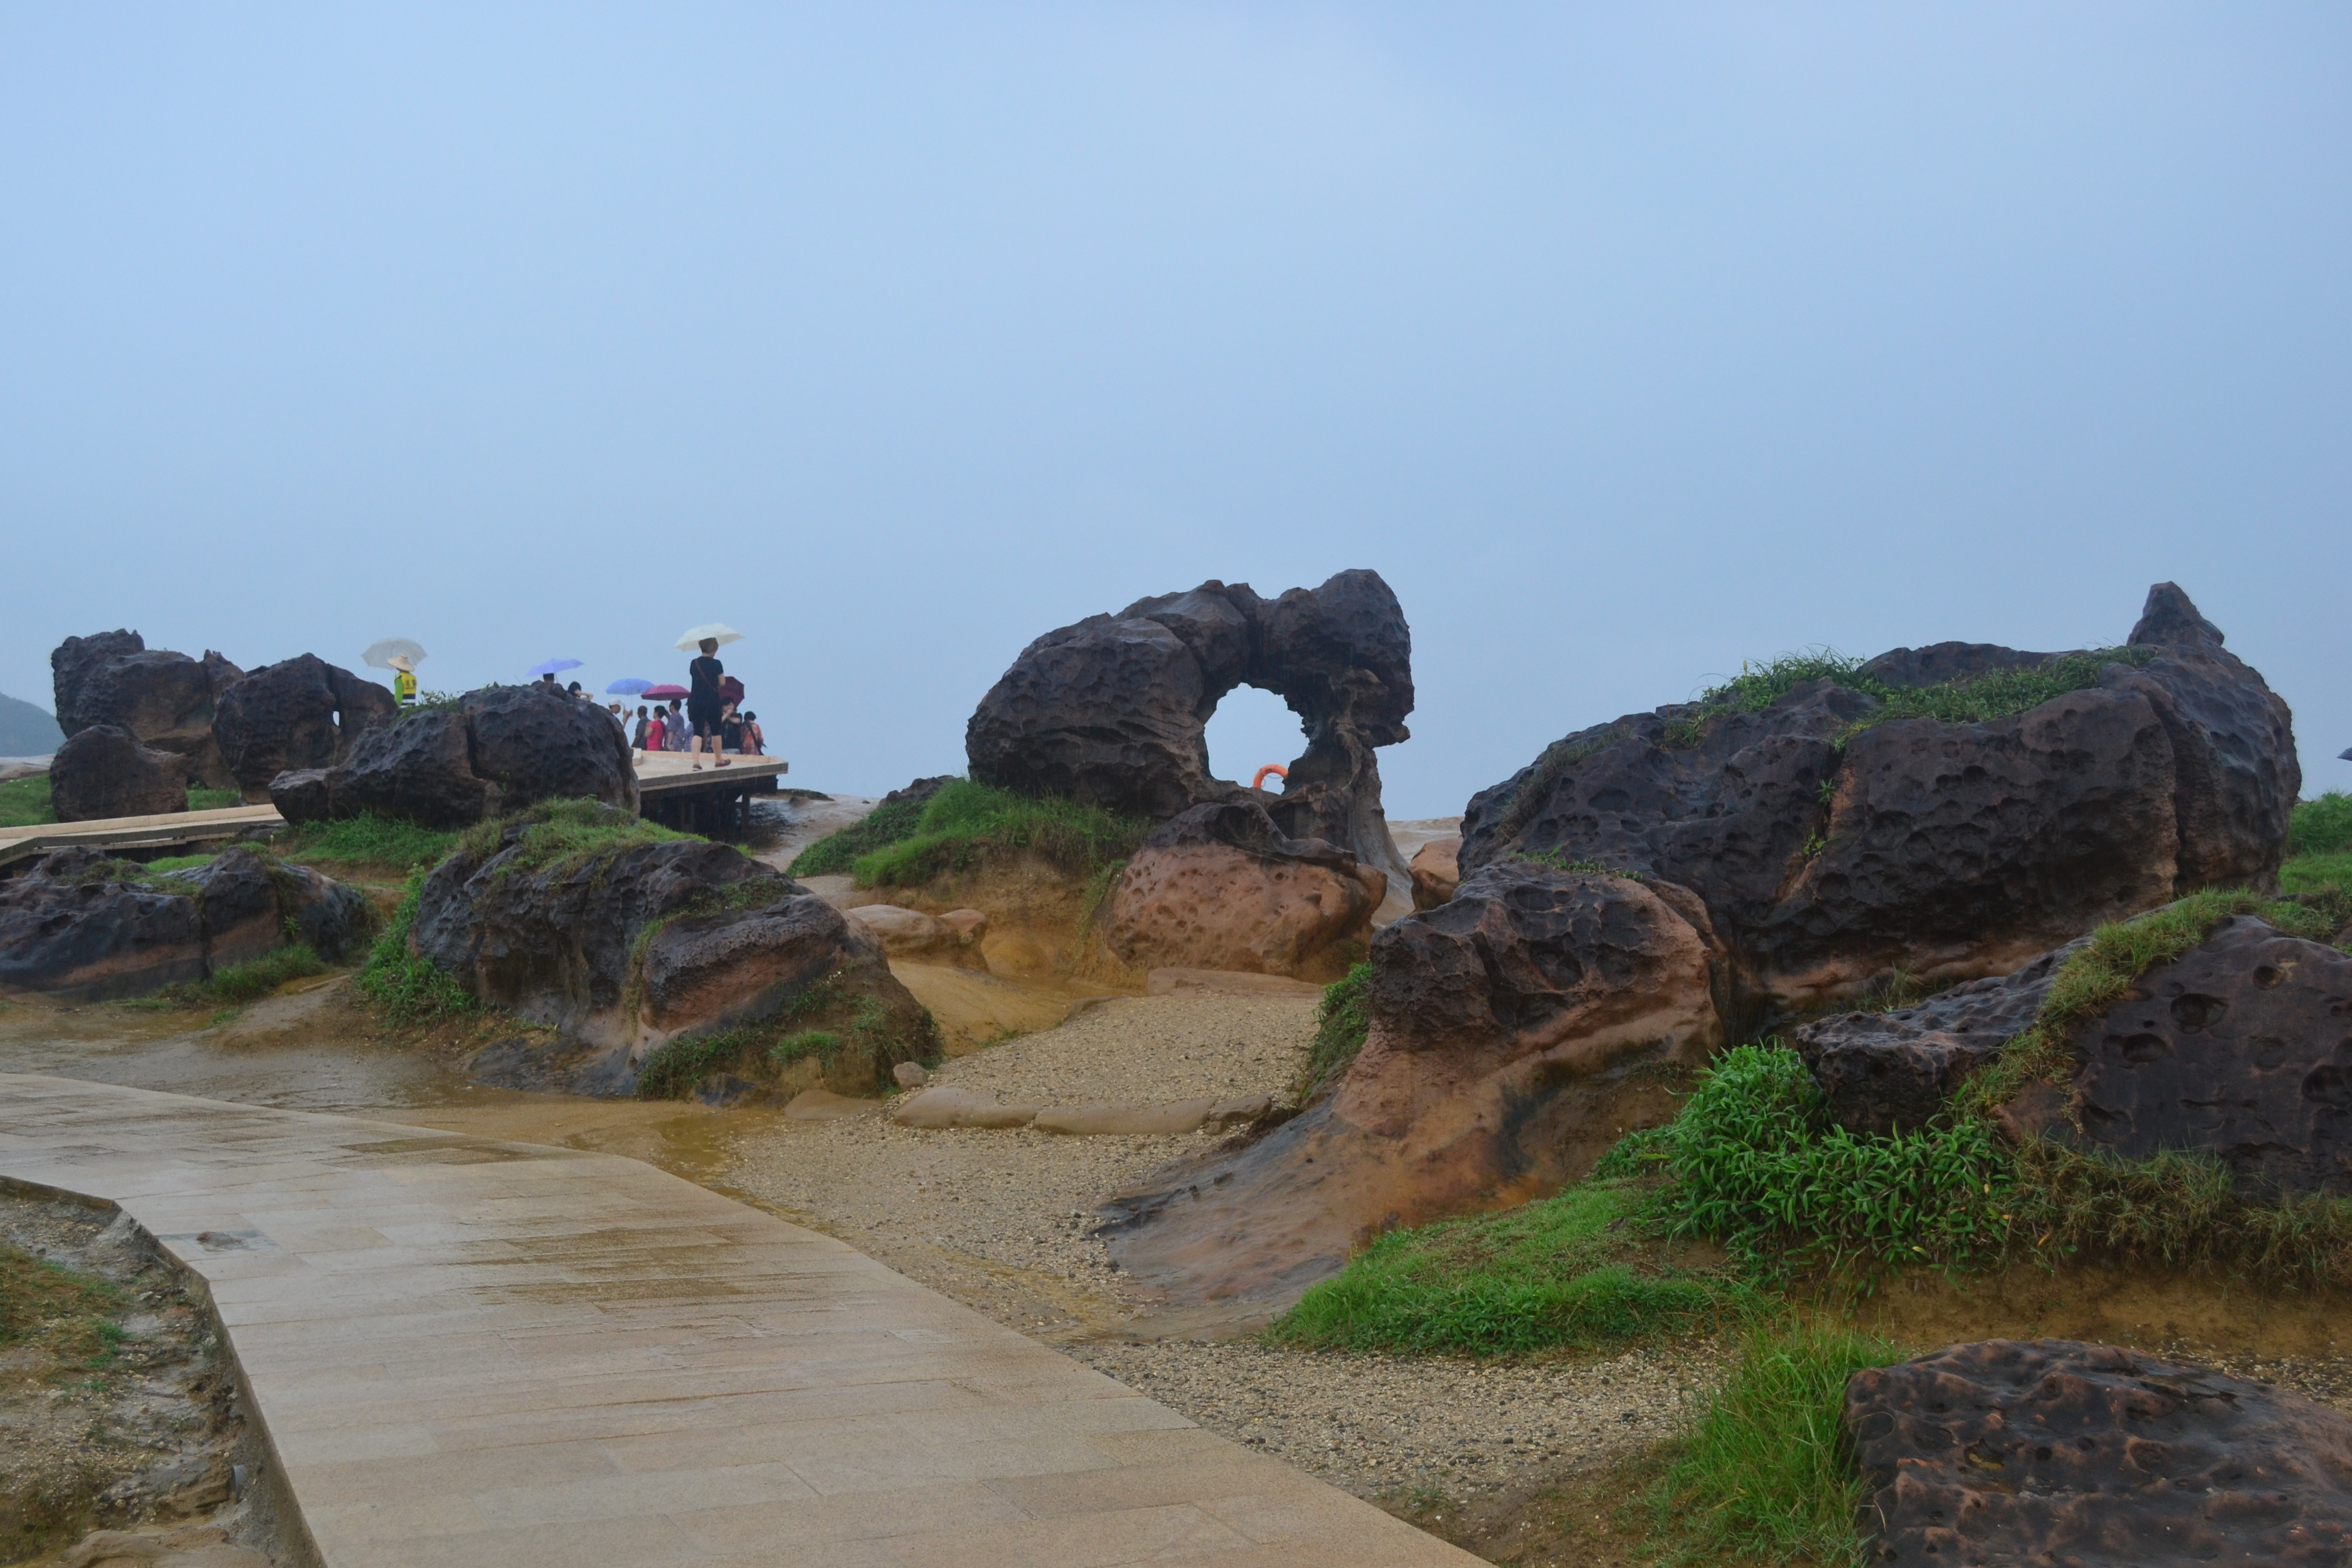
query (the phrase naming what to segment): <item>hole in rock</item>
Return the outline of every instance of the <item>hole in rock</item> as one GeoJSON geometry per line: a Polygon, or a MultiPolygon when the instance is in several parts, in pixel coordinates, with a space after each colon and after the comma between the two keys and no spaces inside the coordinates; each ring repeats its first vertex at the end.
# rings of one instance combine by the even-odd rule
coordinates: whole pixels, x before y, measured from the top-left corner
{"type": "MultiPolygon", "coordinates": [[[[1305,749],[1304,732],[1298,719],[1276,693],[1244,685],[1224,696],[1205,726],[1210,772],[1213,777],[1247,785],[1260,767],[1269,763],[1288,767],[1305,749]]],[[[1279,794],[1283,780],[1269,776],[1265,788],[1279,794]]]]}

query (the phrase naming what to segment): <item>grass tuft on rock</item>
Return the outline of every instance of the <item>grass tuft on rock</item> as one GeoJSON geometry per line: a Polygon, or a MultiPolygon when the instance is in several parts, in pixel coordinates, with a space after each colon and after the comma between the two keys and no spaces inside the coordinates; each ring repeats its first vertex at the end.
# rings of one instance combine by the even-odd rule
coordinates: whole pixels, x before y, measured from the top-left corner
{"type": "Polygon", "coordinates": [[[409,948],[427,871],[420,866],[411,872],[399,905],[376,939],[353,984],[394,1023],[425,1023],[479,1011],[479,1003],[455,977],[409,948]]]}
{"type": "Polygon", "coordinates": [[[862,819],[811,845],[795,858],[787,874],[793,877],[850,874],[858,858],[902,842],[918,832],[927,801],[911,800],[885,801],[862,819]]]}
{"type": "Polygon", "coordinates": [[[282,858],[299,864],[332,863],[381,866],[405,868],[436,864],[456,847],[464,832],[437,830],[409,821],[366,813],[351,818],[294,825],[275,837],[271,846],[282,858]]]}
{"type": "Polygon", "coordinates": [[[1592,1181],[1505,1211],[1388,1233],[1353,1259],[1340,1274],[1316,1285],[1268,1331],[1274,1342],[1307,1348],[1416,1354],[1512,1355],[1567,1347],[1604,1349],[1713,1326],[1749,1300],[1745,1288],[1713,1274],[1650,1267],[1636,1255],[1640,1230],[1632,1223],[1645,1200],[1642,1184],[1632,1181],[1592,1181]]]}
{"type": "Polygon", "coordinates": [[[712,1073],[722,1070],[780,1071],[812,1058],[828,1070],[845,1049],[871,1050],[880,1069],[874,1087],[878,1092],[887,1062],[894,1056],[935,1064],[942,1055],[936,1024],[927,1008],[919,1009],[911,1039],[898,1030],[885,1004],[869,994],[848,1001],[845,1029],[811,1028],[810,1021],[837,1010],[847,999],[837,971],[802,988],[777,1015],[700,1035],[672,1037],[652,1051],[640,1070],[635,1091],[639,1099],[682,1099],[712,1073]]]}
{"type": "Polygon", "coordinates": [[[544,801],[522,813],[478,824],[458,837],[455,849],[484,858],[499,854],[506,833],[519,826],[522,830],[510,858],[499,868],[499,878],[525,874],[564,877],[602,855],[643,845],[698,839],[699,836],[678,832],[588,798],[544,801]]]}
{"type": "Polygon", "coordinates": [[[852,872],[860,887],[918,886],[945,873],[968,869],[991,851],[1021,850],[1038,857],[1074,877],[1089,878],[1109,863],[1130,857],[1152,825],[1067,799],[1025,795],[961,778],[940,788],[924,805],[914,833],[855,858],[852,872]]]}
{"type": "Polygon", "coordinates": [[[291,944],[243,963],[226,966],[203,980],[177,982],[130,1005],[157,1010],[235,1006],[268,996],[290,981],[329,973],[331,967],[306,944],[291,944]]]}
{"type": "Polygon", "coordinates": [[[1857,1527],[1864,1490],[1844,1441],[1841,1415],[1845,1386],[1854,1373],[1906,1359],[1902,1347],[1830,1325],[1761,1323],[1748,1333],[1738,1361],[1678,1447],[1679,1453],[1646,1499],[1662,1562],[1675,1564],[1759,1563],[1862,1568],[1867,1546],[1857,1527]]]}
{"type": "Polygon", "coordinates": [[[1344,1074],[1364,1045],[1369,1034],[1369,988],[1372,971],[1368,961],[1354,963],[1341,978],[1327,985],[1318,1009],[1318,1027],[1297,1088],[1301,1101],[1310,1098],[1319,1088],[1344,1074]]]}

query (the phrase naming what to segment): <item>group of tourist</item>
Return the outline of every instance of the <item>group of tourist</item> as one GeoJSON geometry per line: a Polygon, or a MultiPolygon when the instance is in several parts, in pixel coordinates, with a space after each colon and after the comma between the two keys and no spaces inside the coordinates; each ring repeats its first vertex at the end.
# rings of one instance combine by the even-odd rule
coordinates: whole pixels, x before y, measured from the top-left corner
{"type": "MultiPolygon", "coordinates": [[[[754,712],[739,710],[744,689],[740,680],[727,676],[716,654],[717,639],[704,639],[689,668],[690,693],[685,700],[671,698],[666,707],[639,705],[630,742],[635,751],[711,754],[718,768],[729,766],[728,755],[764,756],[764,736],[754,712]]],[[[627,717],[621,702],[608,703],[607,711],[616,723],[626,724],[627,717]]],[[[573,680],[565,690],[571,697],[588,700],[580,682],[573,680]]],[[[548,672],[541,679],[552,689],[555,676],[548,672]]],[[[698,760],[692,765],[697,772],[703,764],[698,760]]]]}

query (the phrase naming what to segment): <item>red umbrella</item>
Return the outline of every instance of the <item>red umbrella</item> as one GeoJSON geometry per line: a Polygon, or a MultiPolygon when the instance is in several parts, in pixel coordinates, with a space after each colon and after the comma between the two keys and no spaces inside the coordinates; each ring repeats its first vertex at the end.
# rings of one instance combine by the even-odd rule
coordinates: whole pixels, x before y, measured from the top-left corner
{"type": "Polygon", "coordinates": [[[648,688],[639,695],[646,699],[655,700],[684,699],[691,695],[687,688],[673,684],[665,684],[648,688]]]}

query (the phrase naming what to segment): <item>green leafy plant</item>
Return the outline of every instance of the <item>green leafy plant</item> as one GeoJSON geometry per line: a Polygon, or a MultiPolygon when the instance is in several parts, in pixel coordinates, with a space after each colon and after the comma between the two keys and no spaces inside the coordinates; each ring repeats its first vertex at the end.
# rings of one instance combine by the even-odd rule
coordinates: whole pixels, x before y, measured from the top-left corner
{"type": "Polygon", "coordinates": [[[455,977],[409,948],[426,873],[421,866],[409,875],[401,902],[376,939],[354,982],[360,992],[383,1009],[390,1019],[402,1024],[428,1022],[479,1011],[480,1004],[455,977]]]}
{"type": "Polygon", "coordinates": [[[1360,1050],[1369,1034],[1369,988],[1372,973],[1369,961],[1353,964],[1341,978],[1326,986],[1318,1009],[1318,1027],[1297,1089],[1301,1100],[1312,1096],[1321,1086],[1343,1074],[1360,1050]]]}
{"type": "Polygon", "coordinates": [[[1854,1373],[1905,1359],[1902,1347],[1832,1325],[1761,1322],[1747,1333],[1738,1361],[1700,1415],[1670,1467],[1646,1499],[1665,1563],[1710,1565],[1727,1562],[1858,1568],[1865,1562],[1865,1542],[1856,1526],[1864,1493],[1844,1444],[1841,1415],[1845,1387],[1854,1373]]]}
{"type": "Polygon", "coordinates": [[[1389,1233],[1376,1240],[1339,1275],[1316,1284],[1268,1332],[1276,1342],[1307,1347],[1405,1353],[1517,1354],[1564,1346],[1604,1348],[1710,1326],[1752,1300],[1745,1287],[1711,1274],[1642,1267],[1633,1252],[1638,1231],[1627,1223],[1644,1203],[1641,1187],[1629,1182],[1588,1181],[1549,1198],[1491,1214],[1389,1233]]]}

